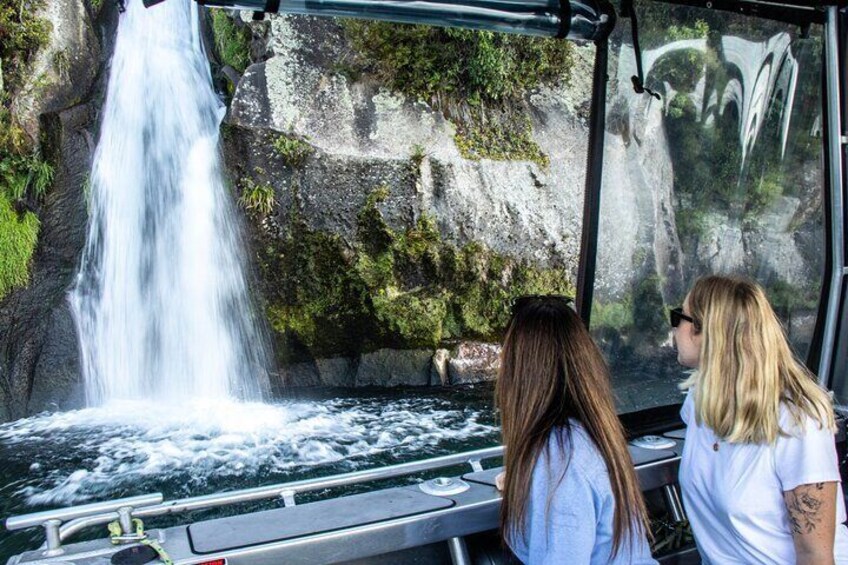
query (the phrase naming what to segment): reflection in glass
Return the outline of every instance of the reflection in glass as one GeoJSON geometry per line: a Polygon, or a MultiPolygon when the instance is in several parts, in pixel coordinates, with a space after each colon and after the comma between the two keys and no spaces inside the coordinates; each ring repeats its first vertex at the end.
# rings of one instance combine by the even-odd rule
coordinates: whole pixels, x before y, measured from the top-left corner
{"type": "Polygon", "coordinates": [[[610,360],[622,412],[681,401],[676,385],[683,376],[671,343],[666,308],[680,305],[695,278],[712,273],[747,275],[765,286],[798,355],[805,357],[812,337],[823,264],[821,189],[821,28],[815,26],[804,36],[798,27],[752,20],[729,13],[637,3],[646,87],[661,98],[635,93],[630,82],[637,67],[628,25],[620,26],[611,42],[598,265],[591,327],[610,360]]]}

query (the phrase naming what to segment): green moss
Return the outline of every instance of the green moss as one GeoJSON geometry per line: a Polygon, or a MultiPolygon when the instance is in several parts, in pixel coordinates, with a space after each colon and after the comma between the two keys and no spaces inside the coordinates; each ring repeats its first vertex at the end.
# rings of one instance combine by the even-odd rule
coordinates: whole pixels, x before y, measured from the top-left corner
{"type": "MultiPolygon", "coordinates": [[[[28,71],[29,66],[36,52],[48,43],[53,24],[46,20],[35,15],[44,4],[42,0],[0,0],[0,59],[3,65],[4,88],[6,93],[13,93],[22,86],[28,71]]],[[[4,104],[9,100],[3,100],[4,104]]]]}
{"type": "Polygon", "coordinates": [[[702,237],[705,233],[707,228],[707,224],[704,210],[696,208],[688,209],[684,208],[675,214],[675,219],[678,237],[682,244],[687,248],[702,237]]]}
{"type": "Polygon", "coordinates": [[[15,287],[25,286],[29,280],[29,265],[36,245],[39,228],[39,220],[32,212],[26,212],[22,215],[17,214],[7,196],[0,191],[0,299],[15,287]]]}
{"type": "Polygon", "coordinates": [[[313,148],[309,143],[297,138],[281,135],[273,143],[273,147],[277,153],[289,167],[296,168],[300,167],[313,152],[313,148]]]}
{"type": "Polygon", "coordinates": [[[528,90],[545,83],[568,79],[572,63],[572,47],[568,42],[520,36],[446,28],[368,22],[356,20],[342,20],[347,36],[357,53],[360,66],[373,70],[391,87],[413,97],[430,101],[447,100],[468,102],[474,104],[520,98],[528,90]]]}
{"type": "Polygon", "coordinates": [[[371,296],[376,320],[389,332],[395,334],[405,343],[421,346],[437,347],[443,336],[443,321],[446,315],[447,305],[444,297],[434,296],[418,296],[414,293],[408,292],[401,292],[390,287],[371,296]]]}
{"type": "Polygon", "coordinates": [[[269,215],[273,210],[275,200],[273,187],[267,185],[259,185],[245,191],[239,199],[239,203],[247,210],[255,212],[261,215],[269,215]]]}
{"type": "Polygon", "coordinates": [[[228,16],[227,12],[221,9],[210,9],[215,47],[222,64],[230,66],[240,73],[244,72],[250,64],[250,46],[252,34],[248,26],[239,26],[228,16]]]}
{"type": "Polygon", "coordinates": [[[530,120],[526,115],[510,113],[506,118],[499,120],[484,120],[478,115],[467,123],[459,125],[454,140],[462,156],[467,159],[518,160],[532,161],[545,168],[549,166],[549,158],[541,150],[538,144],[533,140],[530,120]]]}
{"type": "MultiPolygon", "coordinates": [[[[4,91],[0,91],[0,299],[13,288],[26,285],[29,279],[29,267],[39,231],[39,220],[33,212],[17,213],[15,208],[34,207],[52,183],[54,170],[52,165],[43,160],[33,141],[12,118],[10,108],[13,96],[23,87],[29,77],[31,62],[37,51],[48,43],[52,26],[48,20],[34,16],[43,5],[40,0],[18,1],[0,0],[0,60],[3,66],[4,91]]],[[[67,55],[59,54],[54,61],[60,74],[68,74],[67,55]]],[[[36,80],[34,88],[39,88],[44,80],[36,80]]]]}
{"type": "Polygon", "coordinates": [[[632,300],[629,296],[619,301],[605,303],[597,299],[592,301],[591,322],[592,329],[601,328],[609,328],[621,332],[633,326],[633,315],[632,300]]]}
{"type": "Polygon", "coordinates": [[[433,219],[424,214],[414,225],[402,230],[390,229],[378,207],[389,195],[387,187],[379,187],[369,197],[359,213],[356,241],[351,249],[337,236],[310,229],[300,217],[295,198],[283,241],[268,242],[260,259],[264,279],[271,283],[269,318],[276,333],[289,345],[303,346],[313,356],[354,354],[383,347],[411,348],[436,346],[446,339],[463,338],[496,339],[507,323],[511,299],[522,294],[552,293],[573,295],[574,290],[565,269],[540,269],[523,262],[497,254],[475,243],[459,247],[442,238],[433,219]]]}

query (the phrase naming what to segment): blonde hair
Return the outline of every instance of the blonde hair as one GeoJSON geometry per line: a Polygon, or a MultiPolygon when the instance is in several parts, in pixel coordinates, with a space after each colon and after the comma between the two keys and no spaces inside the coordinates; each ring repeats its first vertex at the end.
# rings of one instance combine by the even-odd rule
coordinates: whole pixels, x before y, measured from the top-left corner
{"type": "Polygon", "coordinates": [[[690,314],[700,325],[695,329],[702,334],[699,368],[680,387],[684,389],[694,388],[695,413],[699,422],[705,423],[723,440],[736,443],[773,444],[779,436],[788,434],[779,425],[781,403],[785,404],[797,429],[803,430],[806,416],[831,430],[835,430],[833,410],[829,397],[806,368],[794,358],[781,325],[760,286],[750,280],[720,276],[708,276],[697,281],[687,297],[690,314]]]}

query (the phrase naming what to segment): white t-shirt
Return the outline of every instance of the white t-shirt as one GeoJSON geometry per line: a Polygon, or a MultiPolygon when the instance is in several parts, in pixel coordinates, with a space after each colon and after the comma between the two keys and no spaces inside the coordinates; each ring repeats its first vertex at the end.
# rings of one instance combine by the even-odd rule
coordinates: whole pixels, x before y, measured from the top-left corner
{"type": "MultiPolygon", "coordinates": [[[[820,429],[814,420],[808,418],[804,431],[798,431],[792,423],[791,415],[786,407],[781,407],[780,428],[789,434],[795,428],[795,436],[777,438],[776,445],[735,444],[719,441],[711,429],[703,423],[699,425],[695,416],[693,394],[691,389],[681,410],[681,416],[687,427],[679,478],[685,506],[699,551],[705,564],[795,564],[796,558],[792,532],[783,493],[804,484],[841,481],[833,435],[828,429],[820,429]],[[714,451],[714,443],[719,443],[719,451],[714,451]]],[[[846,513],[842,487],[839,483],[837,490],[837,520],[834,551],[836,564],[848,564],[848,528],[844,525],[846,513]]]]}

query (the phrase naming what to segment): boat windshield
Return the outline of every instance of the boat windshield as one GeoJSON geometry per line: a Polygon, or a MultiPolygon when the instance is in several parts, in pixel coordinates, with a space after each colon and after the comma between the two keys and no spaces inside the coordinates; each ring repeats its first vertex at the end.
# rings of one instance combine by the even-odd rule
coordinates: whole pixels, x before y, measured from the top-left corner
{"type": "Polygon", "coordinates": [[[591,326],[612,367],[614,381],[622,413],[682,401],[678,385],[686,374],[676,360],[666,310],[682,304],[688,289],[697,278],[710,273],[744,274],[762,283],[782,321],[797,356],[805,360],[812,341],[824,268],[822,129],[822,25],[804,27],[704,9],[636,1],[644,93],[636,93],[632,77],[637,74],[637,58],[629,19],[622,19],[610,39],[604,160],[597,259],[591,326]]]}

